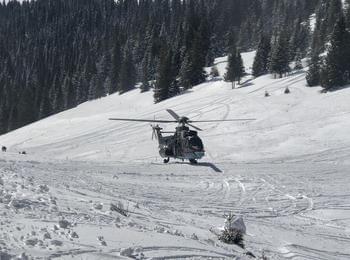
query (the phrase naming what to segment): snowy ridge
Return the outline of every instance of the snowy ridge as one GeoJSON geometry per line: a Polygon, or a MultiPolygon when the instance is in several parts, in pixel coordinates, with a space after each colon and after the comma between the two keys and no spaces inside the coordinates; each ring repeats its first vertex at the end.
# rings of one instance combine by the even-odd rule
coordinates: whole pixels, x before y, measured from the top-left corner
{"type": "MultiPolygon", "coordinates": [[[[142,94],[135,90],[120,96],[114,95],[82,104],[76,108],[53,116],[0,137],[0,145],[8,146],[8,153],[3,153],[0,162],[0,219],[1,223],[0,244],[0,256],[25,254],[37,257],[69,259],[73,256],[89,259],[142,259],[146,258],[163,259],[251,259],[245,252],[250,251],[259,258],[263,253],[270,259],[350,259],[350,210],[348,186],[350,179],[348,172],[350,149],[350,138],[348,132],[350,128],[350,88],[320,95],[320,88],[306,88],[305,71],[299,71],[281,79],[273,79],[270,74],[253,80],[247,77],[240,88],[232,90],[230,84],[218,79],[199,85],[182,95],[155,105],[151,92],[142,94]],[[108,117],[125,117],[169,119],[166,108],[174,109],[177,113],[197,119],[256,118],[254,122],[199,124],[205,131],[200,133],[208,155],[197,167],[172,160],[169,165],[163,165],[158,155],[157,144],[151,140],[151,130],[148,124],[123,123],[107,121],[108,117]],[[220,242],[215,235],[221,228],[228,213],[242,216],[247,228],[245,239],[246,250],[220,242]],[[292,91],[289,95],[283,94],[286,86],[292,91]],[[19,151],[26,151],[28,155],[19,155],[19,151]],[[270,93],[270,97],[264,97],[265,90],[270,93]]],[[[244,53],[243,57],[248,71],[255,53],[244,53]]],[[[221,77],[226,67],[225,57],[216,60],[221,77]]],[[[171,131],[174,126],[170,125],[165,128],[171,131]]]]}

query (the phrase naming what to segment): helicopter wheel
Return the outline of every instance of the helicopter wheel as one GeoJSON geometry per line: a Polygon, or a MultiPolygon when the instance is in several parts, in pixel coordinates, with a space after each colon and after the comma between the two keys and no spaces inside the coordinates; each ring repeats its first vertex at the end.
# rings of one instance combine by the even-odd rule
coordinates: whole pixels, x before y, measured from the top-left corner
{"type": "Polygon", "coordinates": [[[193,159],[188,160],[190,161],[190,164],[197,164],[197,160],[193,159]]]}
{"type": "Polygon", "coordinates": [[[166,165],[170,160],[169,156],[168,158],[163,160],[163,161],[166,165]]]}

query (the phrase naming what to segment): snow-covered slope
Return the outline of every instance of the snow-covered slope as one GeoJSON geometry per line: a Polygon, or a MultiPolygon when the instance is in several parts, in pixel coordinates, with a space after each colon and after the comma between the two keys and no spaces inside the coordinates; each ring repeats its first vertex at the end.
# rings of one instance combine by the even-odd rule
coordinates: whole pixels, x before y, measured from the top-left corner
{"type": "MultiPolygon", "coordinates": [[[[315,154],[339,157],[335,153],[330,154],[326,151],[349,147],[350,139],[348,132],[350,125],[349,102],[350,88],[333,93],[319,94],[320,88],[306,88],[304,72],[300,71],[281,79],[272,79],[270,74],[254,80],[247,80],[239,89],[231,90],[231,84],[220,81],[208,82],[196,87],[185,94],[155,105],[153,103],[152,91],[141,95],[137,89],[121,96],[117,94],[82,104],[76,108],[51,117],[0,137],[0,144],[9,147],[10,151],[26,151],[31,154],[45,154],[48,158],[83,160],[134,161],[145,161],[154,160],[158,157],[157,146],[151,139],[151,130],[149,124],[110,122],[109,117],[118,117],[170,119],[165,109],[170,108],[180,114],[195,119],[254,118],[257,121],[246,123],[213,123],[199,125],[205,130],[202,135],[210,161],[245,161],[275,158],[291,158],[315,154]],[[285,96],[284,91],[288,86],[292,93],[285,96]],[[265,90],[271,94],[269,98],[264,97],[265,90]]],[[[226,66],[225,57],[217,60],[219,70],[222,75],[226,66]]],[[[250,52],[244,55],[246,64],[251,64],[253,56],[250,52]]],[[[167,125],[165,129],[172,130],[175,125],[167,125]]]]}
{"type": "MultiPolygon", "coordinates": [[[[135,90],[120,96],[118,94],[82,104],[76,108],[53,116],[0,137],[0,144],[9,147],[0,160],[0,218],[1,224],[0,249],[14,255],[24,252],[33,256],[71,258],[71,254],[86,259],[134,258],[151,257],[155,259],[218,258],[248,257],[245,250],[221,243],[215,234],[224,223],[224,215],[231,212],[242,216],[247,226],[246,248],[258,257],[264,253],[270,259],[350,259],[350,229],[349,178],[348,170],[350,151],[350,88],[320,95],[320,89],[306,87],[304,70],[280,79],[273,79],[270,74],[253,80],[247,77],[239,88],[233,90],[230,83],[216,80],[202,84],[182,95],[158,104],[153,104],[152,92],[142,94],[135,90]],[[256,118],[253,122],[228,122],[199,124],[205,131],[200,133],[208,155],[198,167],[178,162],[163,165],[158,155],[157,144],[151,140],[151,129],[148,124],[108,121],[108,117],[121,117],[169,119],[167,108],[194,119],[256,118]],[[125,205],[127,216],[110,209],[111,203],[125,205]],[[67,228],[53,228],[63,218],[72,224],[67,228]],[[286,87],[292,91],[289,95],[283,93],[286,87]],[[19,151],[26,151],[28,155],[18,155],[19,151]],[[264,97],[265,91],[270,92],[270,97],[264,97]]],[[[227,60],[223,57],[216,60],[220,75],[224,74],[227,60]]],[[[249,73],[254,52],[242,55],[249,73]]],[[[174,125],[167,125],[166,130],[172,130],[174,125]]]]}

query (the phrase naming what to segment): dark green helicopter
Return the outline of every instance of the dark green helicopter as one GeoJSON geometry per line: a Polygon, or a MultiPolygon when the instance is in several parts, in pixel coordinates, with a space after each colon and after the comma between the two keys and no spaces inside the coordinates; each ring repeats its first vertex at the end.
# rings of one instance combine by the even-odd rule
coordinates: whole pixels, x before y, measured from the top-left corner
{"type": "Polygon", "coordinates": [[[159,145],[159,153],[162,158],[164,158],[164,163],[168,163],[171,158],[183,160],[188,160],[192,164],[196,164],[198,160],[205,156],[203,141],[199,138],[197,130],[198,131],[204,131],[191,123],[200,123],[234,121],[250,121],[256,119],[240,119],[218,120],[200,120],[194,121],[184,116],[180,116],[170,109],[165,110],[175,119],[173,120],[157,120],[139,119],[117,118],[111,118],[108,120],[140,122],[161,123],[177,123],[178,125],[173,132],[163,131],[159,125],[151,125],[153,131],[152,136],[157,138],[159,145]],[[171,134],[173,135],[163,136],[163,134],[171,134]],[[197,131],[190,130],[190,127],[197,131]]]}

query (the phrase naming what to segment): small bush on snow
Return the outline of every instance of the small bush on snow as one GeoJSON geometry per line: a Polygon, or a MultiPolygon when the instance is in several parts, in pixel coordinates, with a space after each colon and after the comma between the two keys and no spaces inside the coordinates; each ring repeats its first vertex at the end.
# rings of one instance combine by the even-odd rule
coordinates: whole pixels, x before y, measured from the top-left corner
{"type": "Polygon", "coordinates": [[[63,220],[59,220],[58,224],[60,228],[67,229],[70,225],[71,227],[71,224],[68,220],[62,219],[63,220]]]}
{"type": "Polygon", "coordinates": [[[244,244],[244,236],[241,232],[234,230],[230,230],[225,228],[220,235],[219,238],[222,242],[229,244],[235,244],[243,248],[245,247],[244,244]]]}
{"type": "Polygon", "coordinates": [[[110,209],[111,211],[115,211],[122,215],[126,217],[130,214],[128,214],[128,209],[125,207],[123,203],[119,201],[120,202],[115,203],[115,204],[113,203],[111,204],[110,209]]]}
{"type": "Polygon", "coordinates": [[[246,231],[246,228],[242,218],[240,217],[236,217],[232,214],[231,214],[226,218],[225,225],[225,226],[223,230],[219,235],[219,240],[225,243],[230,244],[234,244],[244,248],[244,235],[246,231]]]}

